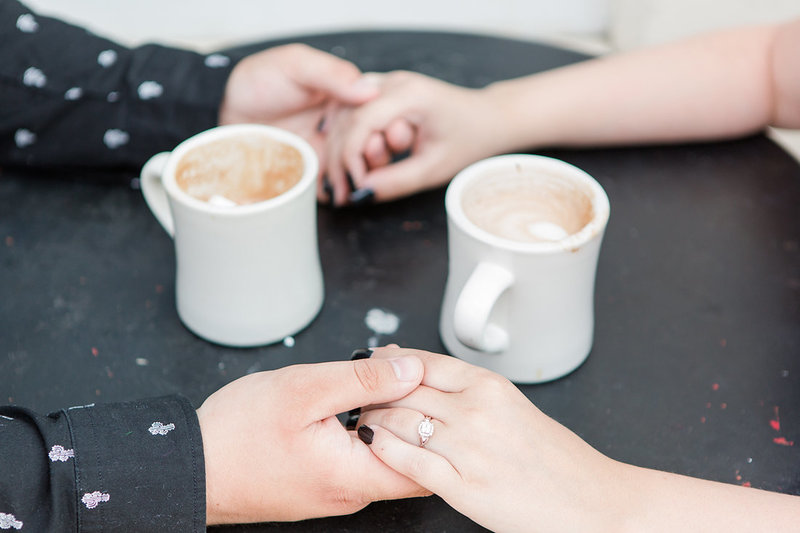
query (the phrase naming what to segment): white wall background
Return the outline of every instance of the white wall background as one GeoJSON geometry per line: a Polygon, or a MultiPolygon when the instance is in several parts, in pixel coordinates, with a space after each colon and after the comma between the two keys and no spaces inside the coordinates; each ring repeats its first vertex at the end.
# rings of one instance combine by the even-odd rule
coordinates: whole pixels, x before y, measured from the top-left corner
{"type": "Polygon", "coordinates": [[[343,0],[336,2],[321,0],[291,0],[278,3],[261,0],[140,0],[134,1],[84,0],[23,0],[33,9],[88,26],[98,33],[113,37],[128,44],[155,41],[206,49],[229,44],[283,36],[348,29],[387,28],[427,28],[475,31],[530,39],[550,35],[577,35],[597,36],[603,33],[608,25],[608,0],[407,0],[403,2],[371,0],[343,0]]]}

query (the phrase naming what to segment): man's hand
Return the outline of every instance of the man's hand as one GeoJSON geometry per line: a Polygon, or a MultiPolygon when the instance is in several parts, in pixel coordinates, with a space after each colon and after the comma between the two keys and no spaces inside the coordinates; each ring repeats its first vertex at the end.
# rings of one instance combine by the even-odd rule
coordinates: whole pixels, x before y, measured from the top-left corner
{"type": "MultiPolygon", "coordinates": [[[[291,44],[265,50],[242,59],[234,68],[228,80],[219,113],[220,125],[236,123],[260,123],[273,125],[293,132],[305,138],[314,148],[321,159],[324,155],[324,140],[319,128],[326,106],[333,102],[351,105],[359,105],[377,96],[379,88],[367,80],[362,80],[361,72],[354,64],[332,55],[301,44],[291,44]]],[[[321,161],[320,168],[324,169],[326,165],[321,161]]]]}
{"type": "Polygon", "coordinates": [[[285,521],[353,513],[373,501],[426,495],[431,493],[384,465],[354,433],[346,431],[335,415],[358,407],[397,400],[412,392],[423,379],[423,364],[416,356],[391,359],[353,361],[291,366],[279,370],[248,375],[229,384],[210,396],[198,411],[205,456],[208,524],[285,521]]]}

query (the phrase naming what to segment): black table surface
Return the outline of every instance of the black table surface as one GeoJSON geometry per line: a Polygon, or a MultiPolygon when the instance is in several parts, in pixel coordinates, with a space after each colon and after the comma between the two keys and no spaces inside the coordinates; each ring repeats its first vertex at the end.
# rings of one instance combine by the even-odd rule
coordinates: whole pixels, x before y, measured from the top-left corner
{"type": "MultiPolygon", "coordinates": [[[[800,164],[762,135],[730,142],[664,147],[540,152],[573,163],[595,176],[608,193],[612,209],[597,272],[595,344],[587,362],[572,374],[551,383],[520,387],[539,407],[609,456],[628,463],[800,496],[800,164]]],[[[437,330],[447,266],[444,190],[437,190],[390,204],[357,209],[319,208],[319,241],[327,294],[321,314],[288,347],[282,344],[252,349],[232,349],[209,344],[187,331],[177,319],[174,302],[174,253],[171,241],[152,216],[135,186],[134,171],[94,172],[75,176],[5,169],[0,178],[0,400],[46,412],[73,405],[182,392],[198,405],[213,391],[241,375],[295,364],[343,359],[375,335],[365,324],[365,314],[374,307],[396,314],[401,322],[396,334],[380,336],[377,341],[444,352],[437,330]]],[[[473,87],[582,60],[585,56],[539,44],[484,36],[430,32],[356,32],[294,38],[352,60],[364,70],[408,69],[473,87]]],[[[373,504],[353,516],[285,524],[263,524],[218,528],[225,531],[465,531],[482,530],[436,497],[373,504]]]]}

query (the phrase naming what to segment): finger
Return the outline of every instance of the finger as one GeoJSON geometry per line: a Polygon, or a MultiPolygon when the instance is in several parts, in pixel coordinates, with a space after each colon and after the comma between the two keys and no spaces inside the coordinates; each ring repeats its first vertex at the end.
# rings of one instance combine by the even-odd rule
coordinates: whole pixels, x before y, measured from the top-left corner
{"type": "MultiPolygon", "coordinates": [[[[421,445],[420,426],[427,416],[416,409],[409,409],[401,407],[389,408],[368,410],[362,413],[359,424],[371,427],[375,425],[388,429],[396,436],[410,444],[421,445]]],[[[424,446],[429,450],[442,454],[442,444],[450,441],[447,437],[448,429],[445,423],[435,417],[431,417],[430,422],[433,428],[433,434],[429,436],[424,446]]]]}
{"type": "Polygon", "coordinates": [[[417,357],[408,356],[389,359],[366,359],[294,366],[277,371],[283,373],[282,384],[288,415],[304,425],[315,422],[360,406],[390,401],[401,398],[418,386],[423,374],[423,365],[417,357]]]}
{"type": "Polygon", "coordinates": [[[376,200],[381,201],[390,201],[441,185],[445,180],[438,178],[438,161],[423,154],[413,154],[408,157],[397,162],[368,172],[359,185],[363,188],[369,188],[374,191],[376,200]]]}
{"type": "Polygon", "coordinates": [[[413,145],[416,131],[413,125],[407,120],[401,118],[393,120],[386,129],[384,134],[388,147],[394,154],[398,154],[409,151],[413,145]]]}
{"type": "Polygon", "coordinates": [[[337,206],[341,206],[346,204],[351,191],[345,168],[340,165],[334,157],[329,158],[327,175],[328,183],[333,194],[332,199],[333,204],[337,206]]]}
{"type": "Polygon", "coordinates": [[[442,456],[430,450],[409,443],[398,437],[388,430],[378,425],[362,426],[370,431],[362,430],[359,435],[364,441],[368,440],[371,451],[388,466],[423,487],[445,498],[454,491],[459,489],[463,482],[457,471],[449,461],[442,456]],[[367,433],[372,433],[365,439],[367,433]]]}
{"type": "Polygon", "coordinates": [[[391,160],[392,155],[388,147],[384,135],[378,132],[373,132],[368,138],[364,148],[364,158],[367,162],[367,166],[372,169],[387,165],[391,160]]]}
{"type": "Polygon", "coordinates": [[[489,371],[470,364],[451,356],[420,350],[401,348],[382,347],[373,349],[372,359],[383,359],[410,356],[414,356],[420,359],[424,365],[425,371],[421,384],[434,389],[445,392],[461,392],[474,383],[489,371]]]}
{"type": "Polygon", "coordinates": [[[348,130],[344,139],[341,151],[341,158],[357,181],[363,176],[366,170],[359,172],[359,167],[362,163],[364,150],[369,138],[374,134],[384,132],[389,125],[393,123],[398,116],[403,116],[406,109],[405,102],[385,103],[380,98],[359,108],[353,122],[348,130]]]}
{"type": "Polygon", "coordinates": [[[328,53],[306,46],[302,46],[296,49],[297,58],[293,64],[295,68],[293,75],[295,81],[312,90],[319,90],[344,103],[358,105],[366,102],[379,95],[379,87],[371,77],[362,76],[360,70],[352,63],[328,53]]]}
{"type": "MultiPolygon", "coordinates": [[[[426,415],[443,422],[453,418],[452,414],[459,411],[461,397],[459,392],[445,392],[425,385],[421,385],[407,395],[399,399],[383,403],[368,405],[361,408],[360,415],[374,410],[398,408],[411,410],[422,414],[423,419],[426,415]]],[[[362,423],[361,417],[357,423],[362,423]]]]}
{"type": "Polygon", "coordinates": [[[350,437],[355,454],[349,461],[347,470],[350,480],[346,486],[357,487],[364,491],[362,498],[366,501],[373,501],[397,499],[413,497],[428,496],[431,492],[405,476],[391,469],[372,453],[368,446],[360,439],[355,431],[350,431],[350,437]],[[369,480],[368,484],[363,482],[369,480]]]}

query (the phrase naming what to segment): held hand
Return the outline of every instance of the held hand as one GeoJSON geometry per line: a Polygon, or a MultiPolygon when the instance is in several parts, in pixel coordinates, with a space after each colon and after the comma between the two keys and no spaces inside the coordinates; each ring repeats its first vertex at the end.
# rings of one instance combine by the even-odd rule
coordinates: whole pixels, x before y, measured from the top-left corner
{"type": "Polygon", "coordinates": [[[381,96],[357,108],[341,108],[328,119],[328,179],[334,190],[335,204],[345,204],[349,191],[349,185],[345,176],[349,173],[357,189],[373,190],[376,201],[388,201],[445,184],[460,170],[472,162],[501,151],[491,102],[482,91],[464,88],[411,72],[395,72],[383,75],[366,75],[380,84],[381,96]],[[410,150],[409,157],[387,165],[390,156],[410,150]]]}
{"type": "Polygon", "coordinates": [[[383,462],[440,496],[457,510],[493,531],[609,531],[620,525],[608,498],[624,499],[621,466],[593,449],[574,434],[542,413],[511,383],[498,375],[451,357],[413,350],[387,347],[375,351],[372,359],[393,358],[414,354],[424,361],[425,373],[422,384],[415,392],[393,403],[361,412],[359,434],[367,441],[372,440],[370,448],[383,462]],[[426,415],[431,417],[434,430],[424,448],[420,446],[419,425],[426,415]]]}
{"type": "Polygon", "coordinates": [[[360,406],[400,399],[418,386],[423,374],[422,364],[417,357],[402,357],[396,359],[364,360],[293,366],[274,371],[256,373],[236,380],[210,396],[198,411],[205,455],[207,496],[207,524],[294,520],[353,513],[372,501],[425,495],[430,493],[384,465],[354,433],[346,431],[334,415],[360,406]]]}
{"type": "Polygon", "coordinates": [[[265,50],[242,59],[234,68],[228,80],[219,113],[219,124],[244,123],[263,123],[287,129],[305,138],[315,149],[320,157],[324,156],[322,136],[318,130],[326,106],[333,101],[349,105],[359,105],[377,96],[378,91],[374,84],[363,81],[359,69],[350,62],[302,44],[291,44],[265,50]]]}

